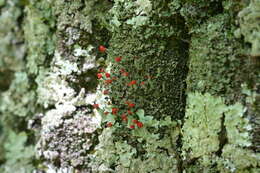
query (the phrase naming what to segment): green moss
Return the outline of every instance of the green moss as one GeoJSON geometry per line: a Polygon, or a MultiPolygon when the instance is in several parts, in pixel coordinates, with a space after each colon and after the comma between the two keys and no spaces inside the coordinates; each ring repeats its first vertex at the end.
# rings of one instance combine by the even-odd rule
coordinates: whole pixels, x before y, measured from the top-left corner
{"type": "MultiPolygon", "coordinates": [[[[110,19],[113,30],[113,34],[109,43],[108,56],[108,62],[112,63],[111,75],[118,78],[111,84],[112,97],[114,104],[122,109],[126,110],[125,101],[134,102],[138,108],[144,108],[148,115],[152,115],[158,118],[170,115],[173,117],[179,118],[183,116],[185,98],[183,90],[185,89],[184,79],[187,71],[186,66],[187,54],[186,49],[188,45],[180,40],[188,37],[185,32],[186,31],[181,17],[176,14],[171,13],[170,3],[163,1],[150,1],[150,5],[144,9],[140,8],[137,2],[126,1],[116,1],[114,6],[110,11],[110,19]],[[127,85],[132,79],[137,81],[136,87],[128,87],[127,85]],[[122,69],[129,73],[129,77],[122,77],[119,70],[122,69]],[[119,56],[123,57],[121,63],[116,63],[114,58],[119,56]],[[139,17],[146,18],[145,20],[139,21],[139,17]],[[146,82],[142,87],[141,82],[146,82]],[[152,11],[149,6],[153,6],[152,11]]],[[[143,1],[137,1],[140,3],[143,1]]]]}

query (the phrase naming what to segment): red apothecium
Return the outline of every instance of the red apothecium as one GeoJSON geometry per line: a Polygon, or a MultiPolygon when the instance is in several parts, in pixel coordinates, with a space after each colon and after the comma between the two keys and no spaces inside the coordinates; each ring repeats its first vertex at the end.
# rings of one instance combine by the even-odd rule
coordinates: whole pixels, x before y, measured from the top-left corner
{"type": "Polygon", "coordinates": [[[108,122],[107,125],[108,127],[112,127],[113,125],[113,123],[112,122],[108,122]]]}
{"type": "Polygon", "coordinates": [[[137,124],[138,122],[139,121],[135,119],[131,121],[134,123],[137,124]]]}
{"type": "Polygon", "coordinates": [[[128,83],[128,86],[131,86],[136,84],[138,82],[136,80],[132,80],[132,81],[128,83]]]}
{"type": "Polygon", "coordinates": [[[121,117],[123,121],[127,121],[127,119],[128,119],[126,114],[122,114],[121,117]]]}
{"type": "Polygon", "coordinates": [[[119,109],[117,108],[112,108],[112,114],[115,115],[116,115],[119,109]]]}
{"type": "Polygon", "coordinates": [[[110,73],[105,73],[105,76],[108,78],[110,78],[110,73]]]}
{"type": "Polygon", "coordinates": [[[103,93],[105,95],[109,94],[109,91],[108,90],[104,90],[103,93]]]}
{"type": "Polygon", "coordinates": [[[106,47],[102,45],[99,46],[99,51],[102,53],[106,52],[106,47]]]}
{"type": "Polygon", "coordinates": [[[97,73],[97,78],[100,79],[102,78],[102,74],[101,73],[97,73]]]}
{"type": "Polygon", "coordinates": [[[134,125],[130,125],[130,129],[134,129],[136,127],[134,125]]]}
{"type": "Polygon", "coordinates": [[[142,128],[143,127],[143,123],[138,121],[136,124],[139,128],[142,128]]]}
{"type": "Polygon", "coordinates": [[[93,104],[93,108],[98,109],[99,107],[99,105],[97,104],[93,104]]]}
{"type": "Polygon", "coordinates": [[[123,72],[122,75],[126,77],[130,75],[129,74],[128,72],[123,72]]]}
{"type": "Polygon", "coordinates": [[[109,80],[105,80],[105,83],[108,84],[112,83],[112,80],[110,78],[109,80]]]}
{"type": "Polygon", "coordinates": [[[122,59],[122,57],[116,57],[115,60],[116,62],[120,62],[122,59]]]}

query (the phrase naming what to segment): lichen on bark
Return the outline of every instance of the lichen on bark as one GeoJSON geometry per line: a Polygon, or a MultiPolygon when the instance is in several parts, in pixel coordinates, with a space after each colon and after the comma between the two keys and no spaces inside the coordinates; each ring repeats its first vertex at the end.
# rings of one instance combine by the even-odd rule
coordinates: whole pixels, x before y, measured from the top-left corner
{"type": "Polygon", "coordinates": [[[254,173],[259,172],[259,140],[259,19],[259,0],[213,0],[209,1],[195,0],[76,0],[71,1],[63,0],[0,0],[0,133],[0,173],[45,172],[49,173],[122,172],[130,173],[167,172],[205,172],[216,173],[223,172],[254,173]],[[121,114],[129,108],[125,101],[134,103],[133,114],[128,116],[129,122],[125,123],[121,121],[121,114]],[[105,73],[99,81],[96,75],[101,68],[110,73],[112,81],[111,85],[104,85],[105,73]],[[102,109],[111,111],[114,106],[119,108],[118,115],[103,115],[102,109]],[[129,128],[135,118],[141,121],[142,125],[129,128]],[[93,104],[99,104],[100,109],[93,109],[93,104]],[[103,94],[104,89],[109,89],[108,94],[103,94]],[[101,44],[105,52],[98,49],[101,44]],[[112,120],[112,126],[105,125],[112,120]],[[122,69],[128,73],[121,74],[122,69]],[[134,84],[128,85],[132,80],[134,84]]]}

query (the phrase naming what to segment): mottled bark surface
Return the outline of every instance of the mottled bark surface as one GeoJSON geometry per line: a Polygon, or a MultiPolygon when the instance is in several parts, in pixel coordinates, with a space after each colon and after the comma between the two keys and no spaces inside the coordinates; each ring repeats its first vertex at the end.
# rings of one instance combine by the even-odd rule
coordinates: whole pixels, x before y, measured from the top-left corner
{"type": "Polygon", "coordinates": [[[7,173],[100,173],[105,172],[132,173],[195,173],[199,172],[210,173],[256,173],[260,171],[260,107],[259,103],[260,85],[260,25],[259,21],[260,11],[260,0],[213,0],[209,1],[199,0],[75,0],[0,0],[0,172],[7,173]]]}

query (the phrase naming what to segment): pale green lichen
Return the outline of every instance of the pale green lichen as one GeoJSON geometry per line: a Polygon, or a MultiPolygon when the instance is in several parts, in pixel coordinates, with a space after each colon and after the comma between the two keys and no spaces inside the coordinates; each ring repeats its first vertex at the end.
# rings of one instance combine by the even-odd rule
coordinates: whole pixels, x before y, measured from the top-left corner
{"type": "Polygon", "coordinates": [[[177,146],[176,142],[178,139],[179,133],[179,129],[176,122],[170,120],[170,117],[160,121],[155,120],[151,117],[142,115],[141,121],[144,122],[145,126],[139,129],[134,130],[130,131],[125,128],[124,133],[121,132],[123,129],[122,125],[115,123],[113,127],[104,129],[102,133],[99,137],[99,144],[96,146],[95,151],[92,156],[92,161],[91,165],[94,172],[104,172],[108,171],[115,172],[138,172],[142,173],[153,172],[158,172],[162,173],[167,172],[177,172],[179,171],[177,167],[178,163],[176,147],[177,146]],[[160,128],[167,128],[163,136],[159,135],[160,128]]]}
{"type": "Polygon", "coordinates": [[[53,34],[52,27],[54,27],[55,21],[53,10],[51,7],[53,5],[50,1],[45,2],[41,1],[37,3],[33,2],[25,8],[26,16],[25,22],[24,29],[25,38],[28,52],[28,56],[26,57],[27,61],[27,68],[29,69],[29,73],[33,74],[37,74],[39,66],[45,66],[47,61],[49,61],[48,58],[53,55],[55,48],[55,35],[53,34]]]}
{"type": "Polygon", "coordinates": [[[28,141],[28,137],[26,133],[25,132],[21,132],[17,134],[13,131],[9,131],[7,140],[4,146],[6,154],[5,156],[7,160],[7,161],[3,167],[3,172],[6,173],[25,173],[32,172],[33,170],[33,166],[32,159],[35,155],[34,150],[34,145],[26,146],[26,144],[28,141]]]}
{"type": "Polygon", "coordinates": [[[214,154],[214,152],[218,151],[219,147],[219,141],[218,136],[221,130],[221,119],[223,114],[226,110],[226,106],[223,102],[223,99],[214,97],[209,94],[202,95],[198,93],[189,94],[188,99],[188,106],[186,110],[185,121],[183,128],[183,145],[182,147],[184,158],[188,159],[192,159],[196,158],[203,157],[214,154]]]}
{"type": "Polygon", "coordinates": [[[5,92],[1,94],[3,104],[0,105],[0,112],[4,113],[4,117],[7,118],[12,115],[12,116],[23,117],[28,117],[32,116],[35,111],[36,111],[37,107],[35,104],[35,100],[36,96],[35,92],[30,88],[33,86],[30,86],[31,84],[27,75],[25,72],[16,72],[14,76],[15,76],[13,81],[8,91],[5,92]]]}
{"type": "Polygon", "coordinates": [[[239,37],[242,35],[244,36],[245,42],[247,42],[251,43],[251,50],[250,54],[253,56],[260,56],[260,24],[259,20],[260,14],[260,1],[258,0],[251,0],[249,6],[240,11],[238,15],[239,19],[240,27],[236,32],[237,37],[239,37]]]}
{"type": "Polygon", "coordinates": [[[259,153],[255,153],[251,150],[242,148],[235,145],[229,144],[228,144],[223,147],[221,158],[217,160],[218,164],[218,169],[224,173],[235,172],[246,172],[246,171],[251,169],[252,168],[258,168],[260,164],[260,155],[259,153]]]}
{"type": "Polygon", "coordinates": [[[224,125],[226,129],[227,133],[228,142],[231,144],[242,147],[247,147],[251,146],[251,142],[250,142],[252,139],[250,133],[250,132],[252,129],[252,127],[249,122],[249,119],[244,118],[244,114],[246,110],[241,104],[237,103],[237,104],[229,106],[227,112],[225,112],[225,120],[224,125]]]}
{"type": "MultiPolygon", "coordinates": [[[[251,145],[252,139],[251,134],[252,128],[249,120],[245,116],[245,108],[239,103],[229,106],[224,103],[224,99],[220,97],[215,97],[207,93],[206,94],[194,93],[190,93],[188,99],[188,106],[186,112],[184,124],[182,128],[183,132],[183,147],[182,145],[184,159],[188,162],[195,159],[198,165],[197,168],[205,171],[210,168],[213,168],[222,172],[227,172],[246,171],[259,166],[260,160],[260,155],[249,148],[251,145]]],[[[189,166],[189,169],[193,169],[189,166]]]]}
{"type": "Polygon", "coordinates": [[[24,64],[22,61],[25,55],[25,47],[23,43],[23,33],[21,27],[21,23],[19,19],[22,15],[22,7],[18,0],[11,0],[6,2],[1,0],[0,11],[0,24],[1,22],[0,29],[0,92],[8,89],[10,85],[13,78],[13,73],[17,70],[21,70],[24,64]]]}

